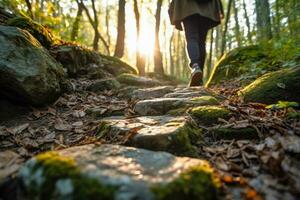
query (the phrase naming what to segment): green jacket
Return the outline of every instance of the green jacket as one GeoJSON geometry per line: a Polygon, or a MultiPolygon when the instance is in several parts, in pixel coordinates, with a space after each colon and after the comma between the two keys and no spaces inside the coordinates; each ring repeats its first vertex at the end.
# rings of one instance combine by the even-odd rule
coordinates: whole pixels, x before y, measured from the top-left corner
{"type": "Polygon", "coordinates": [[[171,22],[171,24],[176,26],[177,29],[182,30],[182,27],[181,22],[187,17],[196,14],[198,14],[204,17],[206,17],[212,20],[217,23],[212,23],[212,27],[216,26],[216,25],[220,24],[221,19],[220,14],[224,14],[223,8],[222,4],[220,0],[211,0],[211,2],[202,4],[198,3],[194,0],[172,0],[172,1],[169,8],[169,14],[171,22]]]}

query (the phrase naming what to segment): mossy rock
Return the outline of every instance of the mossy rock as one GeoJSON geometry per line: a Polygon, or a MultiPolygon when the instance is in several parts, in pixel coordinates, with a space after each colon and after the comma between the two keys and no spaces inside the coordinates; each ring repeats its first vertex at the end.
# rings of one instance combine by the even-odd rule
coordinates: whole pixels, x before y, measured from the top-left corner
{"type": "Polygon", "coordinates": [[[218,120],[219,118],[224,119],[229,119],[230,115],[230,111],[225,108],[220,107],[216,106],[202,106],[194,108],[189,112],[201,125],[207,126],[211,126],[218,123],[218,120]]]}
{"type": "Polygon", "coordinates": [[[220,186],[220,181],[216,173],[207,161],[188,157],[177,157],[171,154],[164,152],[158,152],[117,145],[99,145],[92,144],[67,148],[59,151],[44,153],[27,161],[20,171],[16,181],[18,189],[18,199],[68,199],[72,200],[87,199],[95,200],[118,199],[129,200],[136,199],[140,200],[145,199],[149,200],[158,199],[199,199],[204,200],[217,199],[220,186]]]}
{"type": "Polygon", "coordinates": [[[101,62],[103,63],[104,67],[104,69],[115,76],[116,76],[120,75],[124,73],[131,74],[137,74],[137,71],[131,66],[125,62],[120,59],[116,57],[105,55],[101,54],[101,62]]]}
{"type": "Polygon", "coordinates": [[[238,95],[243,96],[245,102],[256,102],[268,104],[273,104],[279,101],[291,101],[300,102],[300,67],[296,67],[294,68],[289,68],[281,70],[271,73],[265,75],[259,78],[255,81],[240,91],[238,95]]]}
{"type": "Polygon", "coordinates": [[[54,58],[61,63],[66,68],[68,73],[70,77],[75,77],[88,74],[94,78],[100,77],[99,72],[104,71],[102,78],[107,78],[111,76],[117,76],[123,73],[130,73],[134,74],[137,72],[132,67],[121,60],[117,58],[100,54],[97,52],[81,46],[74,44],[59,44],[61,45],[56,45],[51,48],[51,53],[54,58]]]}
{"type": "Polygon", "coordinates": [[[22,199],[43,199],[47,200],[54,199],[72,199],[76,200],[85,199],[99,199],[110,200],[114,198],[114,193],[116,189],[113,187],[103,185],[97,180],[86,175],[81,174],[80,169],[76,165],[75,161],[71,158],[62,156],[54,152],[47,152],[39,155],[34,159],[27,163],[24,168],[19,172],[23,180],[24,187],[22,187],[22,199]]]}
{"type": "Polygon", "coordinates": [[[0,93],[3,98],[9,99],[9,100],[27,105],[39,106],[43,106],[53,102],[64,92],[63,90],[67,88],[68,82],[63,67],[51,57],[46,49],[42,47],[40,43],[27,31],[16,27],[8,26],[0,26],[0,93]]]}
{"type": "Polygon", "coordinates": [[[190,100],[192,103],[192,104],[200,106],[203,105],[209,106],[209,105],[213,106],[214,105],[218,105],[220,104],[218,100],[215,97],[211,96],[200,96],[202,97],[197,97],[193,98],[190,100]]]}
{"type": "Polygon", "coordinates": [[[19,28],[27,30],[30,34],[34,36],[45,48],[49,49],[51,46],[55,41],[55,39],[50,30],[34,21],[29,18],[23,17],[15,17],[6,21],[6,25],[10,26],[14,26],[19,28]]]}
{"type": "Polygon", "coordinates": [[[152,79],[144,77],[142,77],[132,74],[125,73],[120,75],[117,78],[118,81],[123,84],[132,86],[147,87],[152,87],[161,85],[161,83],[159,81],[152,79]]]}
{"type": "Polygon", "coordinates": [[[117,138],[113,141],[120,144],[156,151],[163,151],[182,156],[190,156],[194,157],[197,156],[197,150],[195,146],[196,142],[202,139],[202,130],[188,123],[184,117],[158,116],[148,116],[146,117],[141,117],[129,119],[122,117],[114,117],[103,119],[98,128],[97,133],[97,138],[102,139],[117,138]]]}
{"type": "Polygon", "coordinates": [[[213,200],[218,199],[218,196],[220,184],[217,178],[213,176],[213,172],[210,167],[198,166],[200,167],[195,166],[183,172],[180,176],[170,183],[166,185],[158,185],[152,188],[153,193],[154,193],[157,200],[181,200],[185,199],[196,200],[213,200]]]}
{"type": "Polygon", "coordinates": [[[250,46],[241,47],[234,49],[223,56],[216,65],[215,65],[210,78],[206,85],[218,84],[222,81],[244,76],[251,77],[263,74],[267,71],[271,71],[278,68],[278,63],[274,62],[274,58],[269,58],[267,53],[262,46],[255,45],[250,46]]]}
{"type": "Polygon", "coordinates": [[[222,140],[220,139],[227,140],[248,140],[259,139],[259,137],[258,133],[255,128],[249,127],[245,128],[241,128],[239,129],[231,128],[213,128],[211,131],[213,135],[214,138],[217,139],[222,140]]]}

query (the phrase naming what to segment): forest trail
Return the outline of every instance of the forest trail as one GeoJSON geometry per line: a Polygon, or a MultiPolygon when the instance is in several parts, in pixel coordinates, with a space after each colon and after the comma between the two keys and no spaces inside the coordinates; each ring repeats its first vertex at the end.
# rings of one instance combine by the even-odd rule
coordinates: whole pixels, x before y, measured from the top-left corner
{"type": "MultiPolygon", "coordinates": [[[[227,196],[223,199],[262,199],[262,194],[267,198],[296,199],[296,186],[287,183],[299,183],[294,173],[299,166],[292,154],[299,151],[299,136],[286,133],[295,129],[298,124],[288,124],[281,119],[283,111],[273,111],[264,109],[262,104],[244,104],[231,96],[235,90],[232,86],[207,89],[202,87],[188,88],[184,86],[162,86],[146,88],[128,87],[116,88],[110,84],[103,91],[91,92],[98,81],[80,78],[71,80],[76,91],[62,96],[53,105],[40,109],[35,109],[17,119],[2,123],[0,127],[1,147],[6,150],[1,154],[1,160],[8,161],[1,164],[1,178],[5,178],[21,169],[18,176],[25,186],[23,193],[30,192],[30,187],[38,182],[36,167],[47,171],[47,162],[43,163],[43,155],[47,158],[48,154],[42,154],[35,159],[41,163],[35,167],[30,161],[24,166],[25,161],[39,153],[51,150],[55,152],[48,159],[59,162],[65,158],[75,160],[76,166],[82,174],[89,174],[94,179],[98,179],[110,187],[98,191],[109,199],[113,193],[117,199],[152,199],[158,195],[163,199],[173,198],[175,194],[185,198],[198,199],[192,194],[205,195],[205,199],[213,199],[220,195],[227,196]],[[193,189],[193,178],[184,180],[186,185],[180,185],[181,172],[191,168],[190,173],[197,177],[204,173],[217,178],[218,185],[210,183],[210,178],[193,189]],[[281,135],[264,134],[271,129],[276,129],[281,135]],[[161,186],[154,192],[153,187],[167,184],[171,191],[161,186]],[[182,188],[191,187],[187,192],[182,188]]],[[[70,183],[64,178],[60,187],[52,184],[63,198],[74,193],[74,190],[67,191],[70,183]]],[[[1,187],[3,192],[12,190],[10,178],[1,187]]],[[[34,195],[43,195],[46,190],[42,182],[34,195]]],[[[3,199],[15,198],[14,193],[4,193],[3,199]]],[[[65,176],[72,180],[72,175],[64,172],[65,176]]],[[[111,82],[110,78],[99,81],[111,82]]],[[[51,181],[53,177],[43,177],[51,181]]]]}

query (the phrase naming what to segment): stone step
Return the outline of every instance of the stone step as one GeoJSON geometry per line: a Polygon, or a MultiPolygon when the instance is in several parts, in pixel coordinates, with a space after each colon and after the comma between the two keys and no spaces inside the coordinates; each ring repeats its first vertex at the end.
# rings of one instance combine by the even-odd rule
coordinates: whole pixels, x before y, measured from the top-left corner
{"type": "Polygon", "coordinates": [[[197,155],[197,149],[192,145],[201,139],[201,130],[191,125],[185,117],[159,116],[146,116],[144,117],[140,117],[129,119],[122,117],[115,117],[104,119],[99,126],[97,133],[97,137],[111,143],[123,144],[129,146],[147,149],[157,151],[164,151],[179,155],[186,155],[193,156],[197,155]]]}
{"type": "Polygon", "coordinates": [[[210,96],[201,96],[203,97],[187,98],[159,98],[147,100],[144,100],[137,102],[134,108],[134,111],[138,114],[142,116],[146,116],[153,115],[151,116],[159,115],[163,115],[173,110],[177,110],[181,109],[181,110],[185,111],[187,108],[196,106],[213,105],[218,105],[219,101],[214,97],[210,96]]]}
{"type": "Polygon", "coordinates": [[[162,152],[154,152],[146,150],[120,146],[116,145],[92,145],[79,146],[55,152],[50,152],[38,155],[27,162],[24,167],[20,170],[18,177],[20,187],[18,194],[20,198],[25,199],[104,199],[127,200],[176,199],[197,199],[208,200],[217,199],[219,185],[219,181],[213,170],[206,161],[184,157],[176,157],[170,154],[162,152]]]}

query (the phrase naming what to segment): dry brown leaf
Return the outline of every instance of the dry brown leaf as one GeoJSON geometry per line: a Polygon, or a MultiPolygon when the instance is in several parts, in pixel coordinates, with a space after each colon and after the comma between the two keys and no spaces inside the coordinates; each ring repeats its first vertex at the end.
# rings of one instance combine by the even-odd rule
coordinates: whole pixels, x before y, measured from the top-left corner
{"type": "Polygon", "coordinates": [[[20,134],[24,131],[29,127],[29,123],[26,123],[12,128],[8,128],[7,131],[12,134],[15,135],[20,134]]]}
{"type": "Polygon", "coordinates": [[[70,125],[66,122],[59,118],[57,119],[56,119],[55,123],[54,128],[59,131],[70,131],[72,130],[72,126],[70,125]]]}

